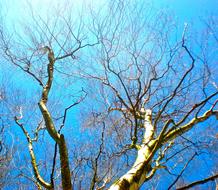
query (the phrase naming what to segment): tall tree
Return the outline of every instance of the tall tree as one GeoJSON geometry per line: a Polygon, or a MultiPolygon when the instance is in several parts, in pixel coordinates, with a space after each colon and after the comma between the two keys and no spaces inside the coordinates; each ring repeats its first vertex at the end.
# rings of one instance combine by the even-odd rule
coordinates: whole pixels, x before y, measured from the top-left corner
{"type": "MultiPolygon", "coordinates": [[[[70,6],[46,18],[36,14],[32,10],[28,25],[21,26],[10,36],[10,30],[6,31],[7,26],[1,27],[1,50],[4,58],[18,69],[15,73],[23,72],[33,79],[28,85],[22,85],[23,89],[27,88],[31,91],[36,91],[34,104],[39,106],[29,122],[30,116],[22,101],[16,106],[19,113],[13,113],[14,121],[20,128],[26,138],[34,177],[28,176],[38,188],[54,189],[58,187],[58,171],[61,175],[61,188],[65,190],[74,189],[88,189],[132,190],[139,189],[145,182],[149,182],[163,170],[171,174],[176,172],[168,189],[172,188],[177,185],[181,177],[192,161],[201,156],[206,144],[208,149],[215,138],[217,131],[215,127],[211,130],[206,125],[214,124],[218,116],[217,106],[218,102],[217,78],[216,74],[218,67],[214,64],[217,57],[214,43],[218,44],[216,35],[217,25],[215,19],[210,19],[203,30],[204,36],[201,40],[190,32],[190,28],[186,23],[183,28],[177,26],[175,21],[164,11],[156,12],[150,9],[145,2],[119,1],[114,1],[108,3],[99,10],[91,9],[88,17],[72,15],[70,6]],[[37,161],[37,157],[43,157],[41,153],[37,152],[37,142],[41,147],[40,138],[48,138],[42,135],[41,131],[45,131],[53,145],[52,150],[54,154],[50,155],[49,151],[44,154],[49,156],[51,161],[48,168],[40,166],[37,161]],[[65,129],[72,130],[68,115],[71,109],[78,105],[80,110],[76,113],[80,119],[76,124],[74,120],[73,125],[81,125],[84,132],[79,133],[80,138],[76,140],[66,133],[65,129]],[[206,131],[212,133],[203,142],[197,137],[206,131]],[[71,91],[72,87],[79,92],[73,96],[71,91]],[[182,166],[182,170],[174,169],[176,164],[182,166]],[[43,169],[49,169],[49,174],[44,174],[43,169]],[[56,162],[60,164],[60,169],[56,166],[56,162]],[[177,158],[182,157],[181,164],[177,158]],[[175,33],[178,29],[180,34],[175,33]]],[[[217,174],[202,181],[192,184],[199,184],[217,178],[217,174]]]]}

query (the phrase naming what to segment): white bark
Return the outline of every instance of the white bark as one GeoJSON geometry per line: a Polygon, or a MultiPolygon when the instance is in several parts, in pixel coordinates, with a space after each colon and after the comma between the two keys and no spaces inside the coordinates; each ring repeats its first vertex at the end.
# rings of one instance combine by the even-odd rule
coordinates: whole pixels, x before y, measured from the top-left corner
{"type": "Polygon", "coordinates": [[[152,148],[150,148],[154,146],[153,135],[154,137],[154,126],[152,125],[152,121],[151,117],[152,113],[151,110],[147,109],[149,110],[141,110],[141,112],[145,114],[144,117],[144,126],[145,132],[144,136],[143,143],[138,151],[138,154],[135,162],[130,170],[125,174],[108,189],[111,190],[134,190],[139,189],[139,187],[143,184],[146,179],[147,174],[151,171],[151,169],[150,165],[147,161],[150,155],[152,148]]]}

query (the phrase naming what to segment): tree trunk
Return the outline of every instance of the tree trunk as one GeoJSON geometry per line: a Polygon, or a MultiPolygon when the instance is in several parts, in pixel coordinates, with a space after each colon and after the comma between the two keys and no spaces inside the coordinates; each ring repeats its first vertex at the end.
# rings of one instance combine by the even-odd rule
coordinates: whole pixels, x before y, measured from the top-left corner
{"type": "Polygon", "coordinates": [[[151,122],[152,121],[151,116],[151,110],[147,109],[149,110],[141,110],[141,111],[144,115],[144,127],[145,131],[144,136],[143,143],[140,148],[139,148],[137,157],[135,162],[130,170],[117,181],[108,189],[111,190],[135,190],[139,189],[142,184],[144,183],[147,178],[147,175],[152,169],[149,163],[148,159],[154,146],[155,142],[153,139],[154,131],[154,127],[151,122]]]}
{"type": "Polygon", "coordinates": [[[61,135],[60,138],[59,150],[61,166],[62,185],[63,190],[72,190],[71,175],[69,166],[68,153],[66,144],[65,140],[64,135],[61,135]]]}

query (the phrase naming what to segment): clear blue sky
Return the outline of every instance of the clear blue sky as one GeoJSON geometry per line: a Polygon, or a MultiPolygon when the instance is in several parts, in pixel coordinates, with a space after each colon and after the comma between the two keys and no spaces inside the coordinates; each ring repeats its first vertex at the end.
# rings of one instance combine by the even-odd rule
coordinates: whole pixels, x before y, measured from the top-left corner
{"type": "MultiPolygon", "coordinates": [[[[201,16],[207,15],[211,13],[218,14],[218,1],[216,0],[152,0],[154,7],[161,8],[168,8],[172,10],[175,14],[181,21],[185,21],[195,19],[201,16]]],[[[22,6],[28,2],[29,2],[34,9],[38,11],[45,10],[53,5],[62,4],[68,0],[57,1],[59,0],[29,0],[31,1],[25,0],[0,0],[1,3],[3,8],[7,6],[7,13],[14,18],[21,18],[21,16],[25,13],[27,9],[22,6]]],[[[84,2],[88,4],[92,4],[96,7],[101,6],[101,5],[105,0],[73,0],[69,0],[69,2],[73,2],[74,6],[78,7],[79,6],[84,2]]]]}

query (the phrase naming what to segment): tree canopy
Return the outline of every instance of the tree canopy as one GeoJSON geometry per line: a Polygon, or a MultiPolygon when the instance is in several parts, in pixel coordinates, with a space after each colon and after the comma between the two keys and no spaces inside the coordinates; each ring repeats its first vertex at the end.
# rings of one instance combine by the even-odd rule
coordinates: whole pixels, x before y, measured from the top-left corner
{"type": "Polygon", "coordinates": [[[215,14],[200,20],[197,29],[188,23],[180,24],[169,10],[155,9],[149,1],[130,1],[116,0],[103,3],[99,7],[89,6],[78,8],[67,1],[46,9],[46,12],[36,12],[29,2],[26,7],[26,19],[12,25],[2,12],[0,34],[1,77],[0,90],[0,138],[0,186],[4,189],[52,189],[128,190],[149,189],[186,189],[202,184],[208,184],[208,188],[216,187],[217,171],[217,159],[218,79],[217,51],[218,39],[218,21],[215,14]]]}

